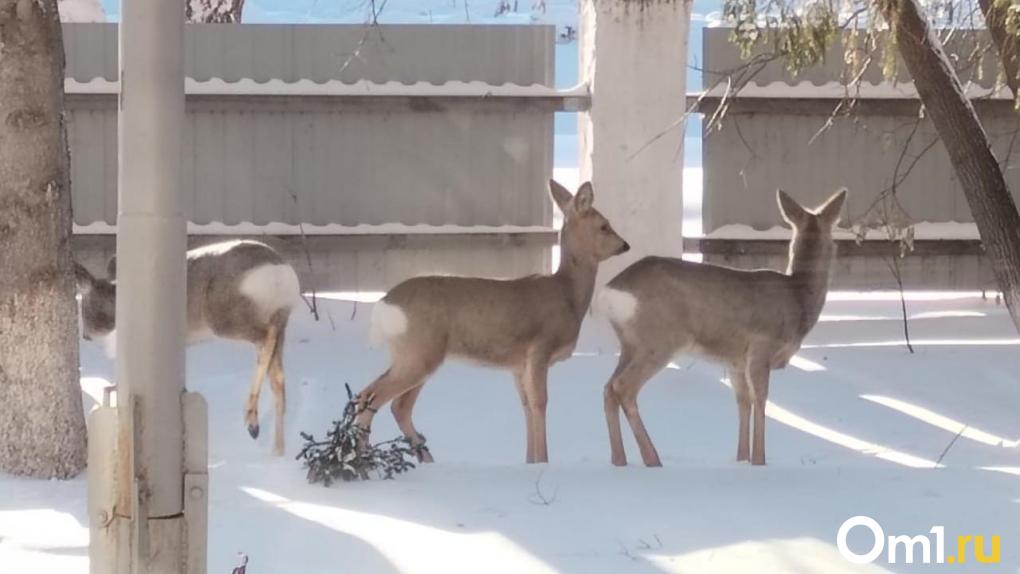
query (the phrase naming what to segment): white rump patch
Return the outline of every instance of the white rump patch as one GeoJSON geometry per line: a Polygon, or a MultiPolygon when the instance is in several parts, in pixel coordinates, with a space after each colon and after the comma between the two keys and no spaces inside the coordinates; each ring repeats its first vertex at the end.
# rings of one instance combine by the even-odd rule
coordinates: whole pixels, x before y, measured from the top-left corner
{"type": "Polygon", "coordinates": [[[300,288],[297,274],[291,266],[286,264],[265,264],[254,268],[246,273],[240,283],[240,292],[253,301],[267,316],[279,310],[291,308],[297,304],[300,298],[300,288]]]}
{"type": "Polygon", "coordinates": [[[603,287],[598,293],[593,306],[596,314],[601,315],[606,317],[615,324],[626,323],[635,315],[638,307],[638,302],[635,296],[629,292],[608,287],[603,287]]]}
{"type": "Polygon", "coordinates": [[[374,305],[371,316],[370,335],[370,341],[373,346],[378,346],[406,332],[408,321],[406,313],[398,306],[380,300],[374,305]]]}

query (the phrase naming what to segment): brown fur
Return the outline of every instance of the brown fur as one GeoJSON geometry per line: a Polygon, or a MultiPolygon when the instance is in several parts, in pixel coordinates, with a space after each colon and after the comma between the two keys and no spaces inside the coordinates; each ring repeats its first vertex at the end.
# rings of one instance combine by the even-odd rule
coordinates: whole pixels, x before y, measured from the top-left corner
{"type": "MultiPolygon", "coordinates": [[[[262,309],[251,299],[242,294],[240,288],[247,272],[264,265],[285,265],[284,260],[276,251],[264,243],[248,240],[216,243],[190,250],[187,255],[187,340],[190,345],[211,336],[251,342],[257,349],[257,366],[246,404],[244,416],[249,432],[253,438],[259,436],[258,403],[262,382],[268,374],[275,401],[274,454],[284,454],[283,417],[285,409],[285,396],[282,360],[284,335],[291,307],[270,310],[262,309]]],[[[97,279],[80,264],[75,263],[75,273],[82,302],[83,338],[89,339],[108,335],[115,327],[116,260],[112,257],[107,265],[108,279],[97,279]]]]}
{"type": "Polygon", "coordinates": [[[831,233],[846,196],[842,190],[813,212],[806,211],[780,190],[777,197],[784,217],[794,228],[787,273],[766,270],[740,270],[661,257],[647,257],[633,264],[608,283],[609,288],[631,294],[638,301],[634,315],[626,320],[611,319],[622,348],[617,368],[605,388],[604,399],[614,465],[626,465],[618,414],[621,406],[631,426],[646,466],[660,466],[660,460],[639,415],[636,399],[641,387],[676,355],[685,352],[698,354],[727,367],[738,405],[739,424],[738,459],[764,465],[764,413],[771,369],[784,368],[815,324],[824,305],[835,248],[831,233]],[[754,453],[750,457],[748,445],[749,419],[754,410],[754,453]]]}
{"type": "MultiPolygon", "coordinates": [[[[598,264],[605,259],[630,248],[615,232],[605,218],[592,207],[593,195],[590,183],[583,184],[574,198],[555,181],[550,181],[550,193],[565,215],[561,239],[562,252],[560,269],[554,274],[506,280],[459,277],[417,277],[397,285],[382,300],[401,309],[407,317],[407,331],[389,340],[393,365],[358,395],[371,408],[360,413],[359,424],[368,429],[375,409],[393,400],[392,411],[402,431],[415,445],[422,442],[411,420],[412,407],[425,380],[451,355],[513,372],[527,421],[527,462],[547,462],[545,422],[547,370],[551,364],[571,356],[583,318],[591,301],[598,264]]],[[[424,450],[421,459],[431,461],[431,456],[424,450]]]]}

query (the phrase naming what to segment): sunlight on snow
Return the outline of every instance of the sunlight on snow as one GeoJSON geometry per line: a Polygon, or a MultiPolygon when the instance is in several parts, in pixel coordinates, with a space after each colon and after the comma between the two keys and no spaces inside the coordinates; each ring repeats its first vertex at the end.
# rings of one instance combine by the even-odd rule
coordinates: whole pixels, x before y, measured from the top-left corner
{"type": "MultiPolygon", "coordinates": [[[[988,466],[984,467],[978,467],[984,470],[1003,473],[1020,476],[1020,467],[1014,466],[988,466]]],[[[1016,501],[1020,503],[1020,500],[1016,501]]]]}
{"type": "MultiPolygon", "coordinates": [[[[827,302],[892,301],[899,301],[901,297],[900,291],[828,291],[827,302]]],[[[908,290],[903,292],[903,298],[907,301],[954,301],[968,299],[982,299],[982,291],[914,291],[908,290]]],[[[997,293],[993,291],[985,291],[985,297],[989,300],[994,300],[997,293]]]]}
{"type": "Polygon", "coordinates": [[[860,395],[860,398],[885,406],[954,434],[958,434],[962,437],[992,446],[999,446],[1007,448],[1013,448],[1020,444],[1020,441],[1007,439],[972,427],[961,422],[939,414],[920,406],[889,397],[877,395],[860,395]]]}
{"type": "MultiPolygon", "coordinates": [[[[936,346],[1007,346],[1020,345],[1020,338],[959,339],[917,339],[911,338],[911,345],[915,347],[936,346]]],[[[802,345],[802,349],[839,348],[870,347],[892,347],[905,345],[905,341],[901,338],[892,340],[859,342],[841,343],[813,344],[802,345]]]]}
{"type": "Polygon", "coordinates": [[[57,571],[50,569],[56,566],[69,570],[76,569],[78,553],[86,553],[89,541],[89,531],[87,526],[80,523],[72,514],[51,509],[30,509],[24,510],[0,511],[0,565],[17,565],[20,572],[30,572],[57,571]]]}
{"type": "Polygon", "coordinates": [[[799,355],[793,355],[788,362],[789,365],[807,372],[825,371],[826,369],[823,365],[805,358],[799,355]]]}
{"type": "Polygon", "coordinates": [[[492,572],[500,570],[500,564],[515,571],[542,573],[554,573],[553,569],[501,534],[493,532],[459,533],[381,515],[355,511],[339,507],[290,500],[258,488],[240,487],[243,492],[293,515],[363,540],[388,559],[398,571],[457,572],[492,572]],[[458,556],[459,570],[449,563],[449,556],[458,556]]]}
{"type": "MultiPolygon", "coordinates": [[[[901,452],[891,448],[867,441],[833,429],[807,419],[775,404],[773,401],[767,401],[766,416],[779,422],[837,445],[871,456],[913,468],[943,468],[938,462],[901,452]]],[[[731,386],[728,379],[722,379],[723,384],[731,386]]]]}
{"type": "MultiPolygon", "coordinates": [[[[821,314],[817,322],[871,321],[902,321],[902,315],[852,315],[830,314],[821,314]]],[[[987,317],[987,313],[977,311],[957,310],[958,311],[949,310],[947,311],[939,311],[925,312],[909,315],[907,320],[930,319],[956,318],[977,317],[975,318],[987,317]]]]}
{"type": "Polygon", "coordinates": [[[874,564],[865,565],[851,564],[843,558],[834,544],[811,538],[798,538],[786,540],[756,540],[703,549],[678,555],[645,555],[649,562],[666,572],[682,573],[707,571],[716,572],[824,572],[828,574],[886,574],[890,571],[874,564]]]}
{"type": "MultiPolygon", "coordinates": [[[[381,299],[385,294],[385,292],[379,291],[329,291],[325,292],[315,292],[316,297],[329,300],[334,300],[373,303],[381,299]]],[[[310,297],[310,293],[305,295],[310,297]]]]}

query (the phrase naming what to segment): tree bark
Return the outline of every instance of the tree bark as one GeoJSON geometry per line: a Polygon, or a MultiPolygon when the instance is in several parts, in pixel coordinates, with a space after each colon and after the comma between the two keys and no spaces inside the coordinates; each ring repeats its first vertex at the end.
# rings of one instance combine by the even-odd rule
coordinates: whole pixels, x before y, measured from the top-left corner
{"type": "Polygon", "coordinates": [[[947,151],[977,226],[985,250],[1015,326],[1020,332],[1020,216],[976,113],[964,94],[958,78],[937,37],[932,34],[916,0],[878,0],[878,4],[893,33],[900,54],[913,80],[921,100],[947,151]]]}
{"type": "Polygon", "coordinates": [[[78,474],[86,465],[86,434],[79,379],[77,312],[70,247],[71,211],[68,150],[63,115],[64,54],[56,0],[0,0],[0,233],[0,471],[32,476],[66,478],[78,474]]]}
{"type": "Polygon", "coordinates": [[[1007,33],[1006,26],[1007,9],[1010,3],[999,0],[979,0],[979,5],[985,19],[986,25],[995,46],[1004,69],[1006,82],[1016,98],[1020,93],[1018,89],[1020,82],[1020,54],[1018,50],[1016,37],[1007,33]]]}
{"type": "Polygon", "coordinates": [[[187,0],[185,7],[187,22],[202,23],[240,23],[245,0],[187,0]]]}

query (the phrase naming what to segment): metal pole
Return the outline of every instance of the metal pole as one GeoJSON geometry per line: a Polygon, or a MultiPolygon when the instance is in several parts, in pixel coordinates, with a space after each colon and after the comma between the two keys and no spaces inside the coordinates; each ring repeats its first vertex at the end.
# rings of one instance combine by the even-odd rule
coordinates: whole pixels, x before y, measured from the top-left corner
{"type": "Polygon", "coordinates": [[[128,497],[131,520],[137,524],[132,541],[135,557],[147,555],[136,546],[149,547],[148,519],[180,516],[183,511],[184,442],[181,398],[184,390],[185,278],[186,233],[179,192],[185,100],[183,62],[184,3],[180,0],[122,0],[119,46],[121,88],[119,110],[119,204],[117,246],[117,366],[119,425],[122,430],[121,457],[127,457],[130,477],[121,476],[120,489],[121,501],[128,497]]]}

